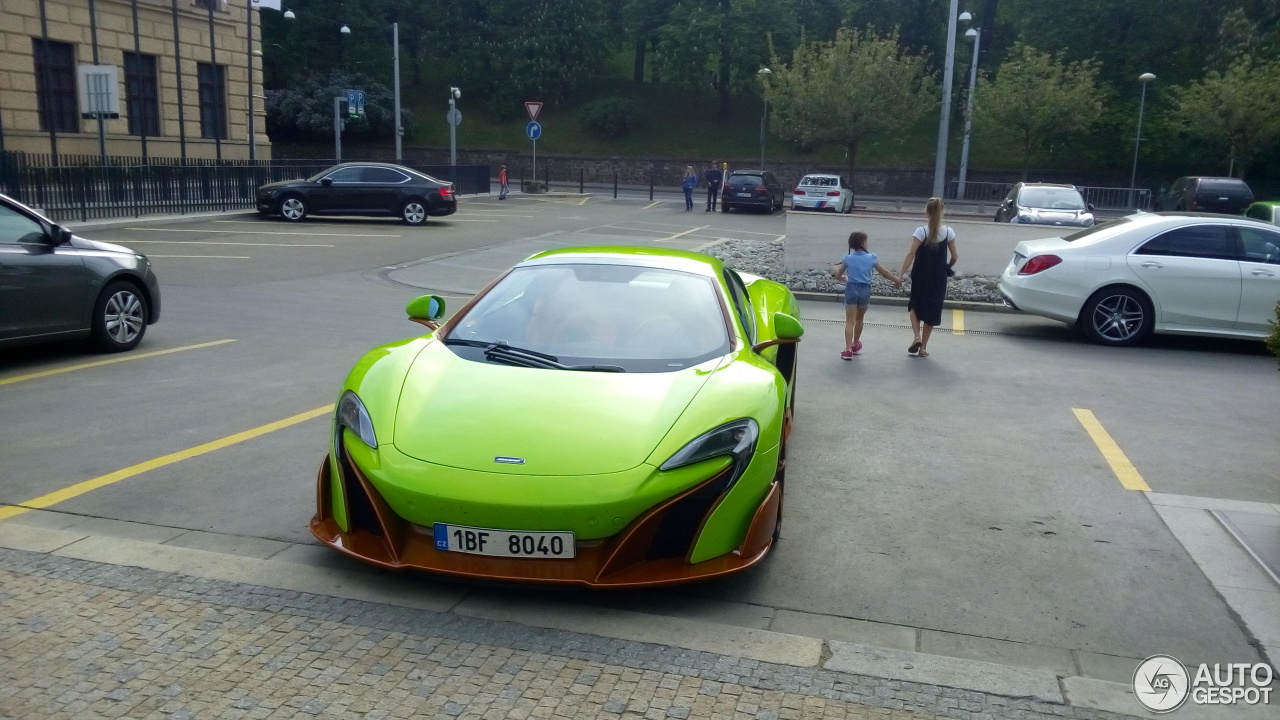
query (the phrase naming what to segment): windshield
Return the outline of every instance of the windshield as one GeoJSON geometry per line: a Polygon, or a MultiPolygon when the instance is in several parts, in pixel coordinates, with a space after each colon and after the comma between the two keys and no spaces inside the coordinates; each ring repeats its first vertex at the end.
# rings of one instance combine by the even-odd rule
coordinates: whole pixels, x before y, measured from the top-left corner
{"type": "Polygon", "coordinates": [[[736,186],[747,185],[762,185],[763,183],[761,176],[755,175],[734,175],[729,178],[728,183],[730,185],[736,186]]]}
{"type": "Polygon", "coordinates": [[[722,305],[712,278],[679,271],[626,265],[570,264],[524,267],[513,270],[459,319],[444,340],[459,356],[478,361],[495,361],[494,353],[485,351],[487,345],[503,342],[515,348],[555,357],[557,363],[579,369],[608,365],[629,372],[673,372],[728,353],[730,346],[722,305]]]}
{"type": "Polygon", "coordinates": [[[1113,234],[1111,231],[1121,229],[1124,224],[1131,222],[1130,216],[1110,219],[1063,237],[1065,241],[1071,242],[1090,237],[1106,230],[1108,235],[1113,234]]]}
{"type": "Polygon", "coordinates": [[[1241,181],[1229,179],[1206,179],[1201,181],[1198,189],[1203,192],[1240,196],[1251,195],[1251,192],[1247,185],[1241,181]]]}
{"type": "Polygon", "coordinates": [[[1069,188],[1049,188],[1037,187],[1035,188],[1025,188],[1020,192],[1018,204],[1027,208],[1076,210],[1083,210],[1086,206],[1077,190],[1069,188]]]}
{"type": "Polygon", "coordinates": [[[807,176],[801,180],[800,185],[805,186],[830,187],[837,187],[839,184],[839,179],[835,177],[821,176],[807,176]]]}
{"type": "Polygon", "coordinates": [[[339,166],[333,166],[323,170],[307,179],[308,182],[318,182],[320,179],[329,174],[339,166]]]}

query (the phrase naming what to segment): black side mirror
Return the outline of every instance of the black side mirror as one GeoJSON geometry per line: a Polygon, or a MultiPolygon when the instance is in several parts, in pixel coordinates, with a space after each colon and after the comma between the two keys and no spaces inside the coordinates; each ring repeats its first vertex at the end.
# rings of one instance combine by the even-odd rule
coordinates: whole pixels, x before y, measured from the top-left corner
{"type": "Polygon", "coordinates": [[[53,245],[58,246],[71,244],[72,232],[66,228],[59,225],[53,225],[50,230],[50,238],[53,245]]]}
{"type": "Polygon", "coordinates": [[[1091,212],[1095,210],[1095,206],[1091,203],[1087,203],[1087,209],[1091,212]]]}
{"type": "Polygon", "coordinates": [[[329,177],[325,177],[320,181],[323,186],[329,187],[333,184],[333,180],[329,177]]]}

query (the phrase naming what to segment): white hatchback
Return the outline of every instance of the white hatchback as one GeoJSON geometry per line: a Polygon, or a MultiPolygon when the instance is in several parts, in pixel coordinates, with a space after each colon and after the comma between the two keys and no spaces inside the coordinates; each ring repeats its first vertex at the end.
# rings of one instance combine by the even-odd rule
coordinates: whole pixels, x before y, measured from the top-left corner
{"type": "Polygon", "coordinates": [[[852,189],[842,175],[813,174],[804,176],[793,192],[792,201],[792,210],[818,210],[842,213],[852,213],[854,200],[852,189]]]}
{"type": "Polygon", "coordinates": [[[1267,337],[1280,295],[1280,228],[1240,217],[1191,213],[1150,213],[1118,218],[1068,236],[1020,242],[999,284],[1006,303],[1019,310],[1077,325],[1095,343],[1119,346],[1133,344],[1153,332],[1256,338],[1267,337]]]}

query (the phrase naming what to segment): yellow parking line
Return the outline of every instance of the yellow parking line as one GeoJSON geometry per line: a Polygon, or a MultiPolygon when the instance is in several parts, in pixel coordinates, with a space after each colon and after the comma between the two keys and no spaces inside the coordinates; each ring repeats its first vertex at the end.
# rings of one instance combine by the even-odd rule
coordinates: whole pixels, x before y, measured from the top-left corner
{"type": "Polygon", "coordinates": [[[964,311],[960,309],[953,309],[952,329],[953,334],[961,335],[965,335],[964,311]]]}
{"type": "Polygon", "coordinates": [[[370,238],[377,237],[398,238],[402,235],[394,234],[358,234],[336,233],[293,232],[271,231],[225,230],[195,229],[153,228],[128,227],[124,230],[155,232],[213,233],[224,234],[254,234],[277,235],[300,235],[322,237],[327,236],[357,238],[370,238]]]}
{"type": "Polygon", "coordinates": [[[642,208],[643,209],[648,209],[660,204],[661,204],[662,201],[654,201],[647,205],[642,208]]]}
{"type": "Polygon", "coordinates": [[[334,406],[331,404],[187,449],[130,466],[123,469],[69,486],[16,505],[0,507],[0,521],[35,509],[45,508],[94,490],[149,471],[189,459],[255,438],[332,412],[334,406]]]}
{"type": "Polygon", "coordinates": [[[147,358],[190,350],[199,349],[235,342],[235,339],[225,339],[216,341],[144,353],[135,353],[119,356],[113,358],[32,373],[6,378],[0,378],[0,385],[4,385],[95,367],[147,358]]]}
{"type": "Polygon", "coordinates": [[[702,227],[692,228],[682,232],[671,235],[665,238],[656,239],[655,241],[661,242],[670,241],[700,230],[705,229],[710,226],[700,226],[702,227]]]}
{"type": "Polygon", "coordinates": [[[1152,490],[1123,452],[1103,427],[1092,412],[1086,409],[1073,409],[1073,412],[1102,454],[1125,489],[1149,492],[1152,490]]]}

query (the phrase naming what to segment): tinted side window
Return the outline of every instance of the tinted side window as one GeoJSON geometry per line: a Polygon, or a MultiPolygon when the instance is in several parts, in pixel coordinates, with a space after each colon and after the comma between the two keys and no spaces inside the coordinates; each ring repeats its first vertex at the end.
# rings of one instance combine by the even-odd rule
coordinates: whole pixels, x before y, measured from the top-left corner
{"type": "Polygon", "coordinates": [[[45,237],[43,228],[39,223],[8,207],[0,205],[0,244],[38,244],[43,242],[45,237]]]}
{"type": "Polygon", "coordinates": [[[403,182],[408,178],[404,174],[390,168],[376,167],[367,167],[363,169],[362,177],[362,181],[367,183],[396,184],[403,182]]]}
{"type": "Polygon", "coordinates": [[[1248,208],[1245,214],[1247,217],[1266,221],[1270,221],[1270,206],[1254,205],[1248,208]]]}
{"type": "Polygon", "coordinates": [[[340,169],[326,176],[335,183],[350,183],[361,182],[363,168],[357,167],[350,167],[340,169]]]}
{"type": "Polygon", "coordinates": [[[1234,237],[1229,226],[1221,225],[1199,225],[1174,229],[1152,239],[1137,250],[1135,254],[1218,259],[1238,259],[1234,237]]]}
{"type": "Polygon", "coordinates": [[[1280,264],[1280,232],[1276,232],[1248,227],[1239,227],[1243,248],[1245,261],[1273,264],[1280,264]]]}
{"type": "Polygon", "coordinates": [[[730,291],[733,300],[734,308],[746,333],[748,342],[754,344],[756,335],[751,305],[744,284],[736,272],[726,269],[725,274],[725,279],[730,291]]]}

